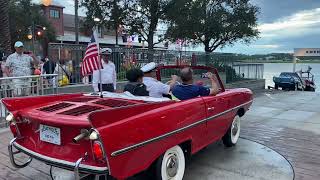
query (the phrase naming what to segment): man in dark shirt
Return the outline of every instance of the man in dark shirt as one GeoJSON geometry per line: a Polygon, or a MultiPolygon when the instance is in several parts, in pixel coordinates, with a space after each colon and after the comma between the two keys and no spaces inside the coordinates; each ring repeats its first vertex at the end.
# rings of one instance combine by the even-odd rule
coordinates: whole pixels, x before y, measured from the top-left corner
{"type": "Polygon", "coordinates": [[[180,73],[181,81],[182,79],[182,83],[181,85],[177,85],[173,88],[172,93],[174,96],[180,100],[185,100],[193,98],[200,96],[205,96],[214,95],[218,94],[220,90],[217,84],[213,74],[208,72],[207,74],[209,79],[210,79],[212,88],[208,88],[200,85],[194,85],[193,82],[193,72],[191,68],[187,67],[183,69],[182,69],[180,73]]]}
{"type": "MultiPolygon", "coordinates": [[[[44,64],[43,67],[43,74],[54,74],[54,71],[56,66],[56,62],[55,62],[51,60],[46,59],[44,64]]],[[[47,79],[52,79],[53,77],[54,76],[51,76],[47,77],[47,79]]]]}
{"type": "Polygon", "coordinates": [[[124,91],[127,91],[134,95],[139,96],[149,96],[149,93],[146,88],[145,84],[142,83],[143,79],[143,74],[142,70],[138,69],[132,69],[128,71],[127,70],[126,77],[129,81],[125,86],[124,91]]]}

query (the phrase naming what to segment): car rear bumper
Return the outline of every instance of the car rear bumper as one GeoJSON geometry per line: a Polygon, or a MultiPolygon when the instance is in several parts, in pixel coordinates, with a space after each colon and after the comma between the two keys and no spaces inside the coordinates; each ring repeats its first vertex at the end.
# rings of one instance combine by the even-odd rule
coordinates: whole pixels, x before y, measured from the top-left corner
{"type": "Polygon", "coordinates": [[[10,141],[8,148],[10,159],[11,162],[13,166],[17,168],[21,168],[26,167],[30,163],[33,158],[52,166],[72,171],[75,173],[75,177],[79,177],[80,173],[89,174],[108,174],[108,168],[106,167],[90,166],[92,165],[81,164],[85,157],[80,158],[75,162],[71,162],[54,158],[46,156],[43,155],[28,149],[22,146],[16,142],[16,138],[15,138],[10,141]],[[17,164],[14,157],[14,155],[19,153],[23,153],[29,156],[29,160],[25,163],[21,165],[17,164]],[[17,149],[19,151],[13,152],[13,147],[17,149]]]}

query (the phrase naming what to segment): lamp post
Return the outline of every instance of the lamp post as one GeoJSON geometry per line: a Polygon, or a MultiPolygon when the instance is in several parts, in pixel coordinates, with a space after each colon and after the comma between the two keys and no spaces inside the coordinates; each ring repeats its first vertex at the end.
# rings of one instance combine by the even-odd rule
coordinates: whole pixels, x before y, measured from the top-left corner
{"type": "MultiPolygon", "coordinates": [[[[77,0],[74,1],[75,11],[75,44],[79,44],[79,22],[78,11],[79,1],[77,0]]],[[[78,56],[78,53],[77,54],[78,56]]]]}
{"type": "Polygon", "coordinates": [[[35,32],[34,23],[33,21],[32,24],[29,28],[29,34],[27,36],[28,39],[31,40],[32,40],[32,51],[34,55],[35,52],[34,44],[35,42],[35,37],[34,30],[35,32]]]}
{"type": "Polygon", "coordinates": [[[97,17],[96,17],[92,20],[94,20],[95,24],[93,33],[97,32],[96,36],[97,34],[98,36],[96,37],[100,37],[99,33],[98,35],[99,31],[99,24],[101,21],[101,19],[97,17]]]}
{"type": "Polygon", "coordinates": [[[37,25],[36,26],[33,20],[31,27],[30,25],[29,30],[29,32],[27,36],[28,39],[31,40],[32,40],[32,51],[34,55],[35,53],[35,39],[37,34],[37,36],[41,36],[44,34],[40,31],[45,31],[47,28],[43,26],[37,25]],[[35,33],[36,27],[40,29],[42,29],[36,32],[38,33],[35,33]]]}

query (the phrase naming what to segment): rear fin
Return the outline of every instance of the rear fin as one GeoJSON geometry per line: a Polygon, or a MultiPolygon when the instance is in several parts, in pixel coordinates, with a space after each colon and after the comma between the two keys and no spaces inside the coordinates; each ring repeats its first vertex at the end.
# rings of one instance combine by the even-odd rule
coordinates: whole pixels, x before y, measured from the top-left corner
{"type": "Polygon", "coordinates": [[[6,107],[9,111],[15,111],[20,110],[24,108],[33,106],[50,102],[59,101],[82,96],[82,94],[64,94],[60,95],[55,95],[45,96],[27,97],[8,98],[5,98],[1,100],[2,102],[6,107]]]}

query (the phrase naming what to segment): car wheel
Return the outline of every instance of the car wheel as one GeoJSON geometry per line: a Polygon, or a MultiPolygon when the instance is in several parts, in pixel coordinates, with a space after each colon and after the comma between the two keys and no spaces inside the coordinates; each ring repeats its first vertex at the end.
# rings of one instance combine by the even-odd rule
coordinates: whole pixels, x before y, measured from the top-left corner
{"type": "Polygon", "coordinates": [[[235,146],[239,138],[240,134],[240,123],[241,119],[237,114],[234,118],[232,123],[225,135],[223,136],[222,141],[223,139],[223,143],[226,147],[230,147],[235,146]]]}
{"type": "Polygon", "coordinates": [[[159,180],[182,180],[184,175],[185,167],[185,157],[183,152],[180,146],[174,146],[166,151],[157,161],[156,164],[156,179],[159,180]]]}
{"type": "Polygon", "coordinates": [[[275,84],[275,89],[278,90],[279,86],[278,84],[275,84]]]}

